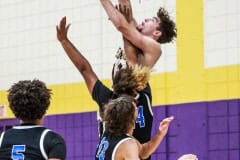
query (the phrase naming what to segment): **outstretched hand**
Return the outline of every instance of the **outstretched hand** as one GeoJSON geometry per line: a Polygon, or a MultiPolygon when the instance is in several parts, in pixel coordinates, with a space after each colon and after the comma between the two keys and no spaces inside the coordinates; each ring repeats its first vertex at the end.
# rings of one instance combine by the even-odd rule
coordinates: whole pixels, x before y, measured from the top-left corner
{"type": "Polygon", "coordinates": [[[56,26],[57,35],[57,39],[61,42],[68,39],[67,37],[67,33],[70,26],[70,25],[69,23],[66,27],[66,17],[63,17],[60,22],[59,25],[56,26]]]}
{"type": "Polygon", "coordinates": [[[125,18],[130,24],[133,19],[132,12],[131,8],[129,8],[125,5],[124,5],[118,4],[120,5],[116,5],[115,7],[125,18]]]}
{"type": "Polygon", "coordinates": [[[173,121],[174,117],[172,116],[170,117],[168,117],[162,120],[160,123],[159,129],[162,134],[166,135],[166,134],[168,131],[169,126],[172,121],[173,121]]]}
{"type": "Polygon", "coordinates": [[[129,23],[132,23],[134,19],[133,16],[131,6],[128,6],[128,7],[125,5],[118,4],[118,5],[115,6],[115,7],[125,18],[129,23]]]}

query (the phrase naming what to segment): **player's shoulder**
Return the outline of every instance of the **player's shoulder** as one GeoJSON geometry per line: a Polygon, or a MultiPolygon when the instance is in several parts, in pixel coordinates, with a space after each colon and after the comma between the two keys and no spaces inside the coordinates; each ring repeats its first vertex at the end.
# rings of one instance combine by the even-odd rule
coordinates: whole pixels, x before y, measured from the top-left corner
{"type": "Polygon", "coordinates": [[[47,128],[48,133],[47,131],[46,136],[47,137],[50,139],[56,138],[59,139],[63,139],[63,137],[59,134],[51,130],[48,130],[47,128]]]}
{"type": "Polygon", "coordinates": [[[41,136],[44,136],[44,143],[48,145],[64,144],[65,144],[65,141],[63,137],[59,134],[51,130],[47,129],[44,131],[47,132],[42,134],[46,134],[41,136]]]}
{"type": "Polygon", "coordinates": [[[136,159],[139,155],[139,147],[136,139],[132,138],[129,138],[120,145],[117,151],[117,155],[115,156],[120,156],[118,155],[124,156],[124,158],[132,159],[136,159]]]}
{"type": "Polygon", "coordinates": [[[138,148],[138,142],[137,144],[138,141],[134,138],[129,138],[123,142],[119,148],[121,148],[125,150],[129,150],[138,148]]]}

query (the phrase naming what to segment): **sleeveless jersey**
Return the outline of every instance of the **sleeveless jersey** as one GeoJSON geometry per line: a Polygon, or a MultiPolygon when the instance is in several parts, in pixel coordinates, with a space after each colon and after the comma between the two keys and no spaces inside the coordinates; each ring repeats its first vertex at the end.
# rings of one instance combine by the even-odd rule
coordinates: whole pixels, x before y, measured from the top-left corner
{"type": "MultiPolygon", "coordinates": [[[[139,92],[137,96],[134,98],[137,100],[138,112],[138,116],[135,124],[135,128],[133,134],[133,135],[140,143],[144,143],[150,140],[151,138],[151,133],[153,118],[153,114],[151,104],[152,99],[151,90],[151,89],[148,83],[147,86],[143,91],[139,92]]],[[[117,98],[116,97],[112,91],[103,84],[102,83],[102,82],[98,80],[95,85],[93,89],[92,96],[99,106],[100,113],[101,111],[102,113],[104,104],[105,104],[111,99],[117,98]]],[[[99,130],[100,136],[102,135],[103,131],[103,126],[102,122],[100,118],[98,118],[100,123],[99,126],[99,130]]]]}
{"type": "Polygon", "coordinates": [[[19,160],[45,160],[49,158],[56,158],[65,159],[66,153],[66,145],[63,139],[57,134],[49,130],[44,127],[36,125],[27,126],[21,125],[23,126],[15,126],[12,128],[1,134],[0,143],[0,159],[3,160],[12,160],[10,159],[19,160]]]}
{"type": "Polygon", "coordinates": [[[95,160],[114,160],[116,152],[118,148],[121,144],[127,140],[132,139],[130,136],[126,135],[124,135],[117,137],[113,135],[106,131],[103,134],[97,147],[95,156],[95,160]]]}

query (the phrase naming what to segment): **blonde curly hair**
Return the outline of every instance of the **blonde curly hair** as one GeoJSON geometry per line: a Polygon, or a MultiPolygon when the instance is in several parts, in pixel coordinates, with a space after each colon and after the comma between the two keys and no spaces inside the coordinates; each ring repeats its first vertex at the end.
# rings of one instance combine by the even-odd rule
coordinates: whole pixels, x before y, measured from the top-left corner
{"type": "Polygon", "coordinates": [[[148,82],[150,77],[151,69],[147,67],[138,65],[132,66],[128,66],[127,64],[126,68],[119,70],[113,78],[113,89],[115,93],[119,95],[122,94],[127,94],[132,96],[136,96],[138,91],[139,91],[143,90],[146,86],[148,82]]]}

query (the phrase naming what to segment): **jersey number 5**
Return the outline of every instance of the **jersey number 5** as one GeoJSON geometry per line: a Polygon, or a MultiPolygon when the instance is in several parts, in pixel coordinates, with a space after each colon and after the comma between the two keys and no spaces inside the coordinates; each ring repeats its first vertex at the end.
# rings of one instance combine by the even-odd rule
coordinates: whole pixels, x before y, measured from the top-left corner
{"type": "Polygon", "coordinates": [[[136,120],[136,123],[138,123],[140,127],[140,128],[145,127],[145,119],[143,113],[143,106],[138,106],[138,116],[136,120]]]}
{"type": "Polygon", "coordinates": [[[20,152],[25,152],[26,146],[24,145],[13,145],[12,149],[12,153],[11,156],[12,160],[24,160],[24,154],[20,152]]]}

